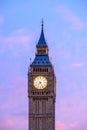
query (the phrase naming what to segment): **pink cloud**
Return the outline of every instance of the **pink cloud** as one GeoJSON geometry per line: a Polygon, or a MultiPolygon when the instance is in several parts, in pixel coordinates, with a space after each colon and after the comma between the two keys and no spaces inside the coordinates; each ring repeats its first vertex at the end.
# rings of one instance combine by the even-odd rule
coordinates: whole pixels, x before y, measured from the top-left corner
{"type": "Polygon", "coordinates": [[[12,99],[12,101],[15,101],[13,102],[15,103],[11,102],[13,103],[14,106],[14,103],[16,104],[19,104],[25,102],[25,100],[27,96],[25,95],[28,95],[27,90],[27,82],[25,78],[21,76],[19,77],[18,77],[14,80],[12,84],[14,85],[14,87],[12,91],[12,96],[13,94],[12,99]]]}
{"type": "Polygon", "coordinates": [[[18,43],[22,45],[26,45],[30,40],[30,38],[31,37],[27,36],[21,35],[23,36],[10,36],[5,38],[4,40],[5,44],[7,42],[9,44],[14,44],[12,43],[17,44],[18,44],[18,43]]]}
{"type": "Polygon", "coordinates": [[[77,67],[77,68],[85,66],[85,64],[80,62],[76,62],[78,63],[72,63],[71,66],[73,67],[77,67]]]}
{"type": "Polygon", "coordinates": [[[57,9],[58,13],[60,13],[62,17],[70,23],[71,23],[71,27],[72,25],[74,29],[79,30],[80,30],[86,27],[87,25],[86,23],[82,21],[79,17],[74,14],[73,13],[73,12],[66,7],[64,6],[58,6],[57,9]]]}
{"type": "Polygon", "coordinates": [[[32,36],[27,30],[23,29],[18,29],[13,32],[7,37],[5,37],[4,42],[10,44],[14,44],[12,43],[18,44],[25,45],[29,43],[32,37],[32,36]]]}
{"type": "Polygon", "coordinates": [[[57,53],[58,57],[61,57],[65,59],[69,59],[71,56],[71,55],[69,51],[59,50],[57,53]]]}
{"type": "Polygon", "coordinates": [[[0,129],[3,129],[1,130],[6,129],[7,129],[7,130],[14,125],[13,121],[9,119],[5,120],[0,122],[0,129]]]}
{"type": "Polygon", "coordinates": [[[80,125],[76,122],[69,123],[67,124],[57,120],[56,123],[56,130],[68,130],[76,128],[80,125]]]}
{"type": "MultiPolygon", "coordinates": [[[[28,91],[27,84],[27,76],[26,79],[22,76],[18,75],[20,74],[14,73],[12,71],[12,74],[13,76],[10,75],[9,77],[9,74],[7,79],[9,82],[9,86],[7,89],[6,86],[7,83],[6,83],[2,85],[1,84],[2,91],[0,93],[0,98],[3,100],[4,98],[4,102],[1,103],[0,106],[0,110],[2,111],[6,109],[10,111],[10,110],[12,111],[17,107],[21,108],[19,107],[24,104],[26,104],[27,106],[28,94],[27,89],[28,91]],[[11,105],[11,106],[9,105],[10,103],[11,105]],[[7,100],[6,98],[7,96],[7,100]]],[[[16,69],[15,67],[15,71],[19,71],[16,69]]]]}
{"type": "Polygon", "coordinates": [[[70,128],[75,128],[79,125],[78,122],[74,122],[70,124],[70,128]]]}
{"type": "Polygon", "coordinates": [[[23,28],[20,28],[16,30],[12,33],[15,34],[22,34],[27,32],[28,31],[23,28]]]}
{"type": "Polygon", "coordinates": [[[56,130],[67,130],[67,128],[66,124],[63,123],[59,121],[56,121],[56,130]]]}
{"type": "Polygon", "coordinates": [[[0,103],[0,130],[12,130],[19,129],[17,130],[23,129],[21,130],[27,129],[28,124],[27,123],[27,111],[28,109],[27,102],[28,104],[27,99],[28,101],[27,85],[26,79],[24,77],[13,74],[13,76],[8,77],[10,78],[9,85],[11,85],[11,88],[6,89],[6,85],[2,87],[2,90],[4,91],[0,91],[0,96],[1,100],[2,100],[4,101],[0,103]],[[2,93],[2,97],[1,95],[2,93]]]}
{"type": "Polygon", "coordinates": [[[83,100],[81,93],[80,95],[78,95],[77,91],[76,94],[72,95],[71,93],[71,97],[69,96],[65,97],[60,99],[60,102],[56,103],[59,105],[57,106],[56,107],[56,116],[57,120],[56,125],[56,130],[58,130],[59,127],[59,130],[80,130],[81,127],[82,129],[83,130],[85,128],[87,128],[87,127],[84,126],[87,126],[85,121],[87,120],[87,110],[86,99],[83,100]]]}
{"type": "Polygon", "coordinates": [[[13,124],[12,120],[8,120],[4,122],[4,125],[7,126],[12,126],[13,124]]]}
{"type": "Polygon", "coordinates": [[[16,130],[14,129],[20,130],[21,129],[22,130],[27,129],[28,124],[27,123],[27,117],[26,119],[19,117],[20,118],[16,117],[11,117],[11,119],[4,119],[4,120],[0,122],[0,130],[16,130]]]}
{"type": "Polygon", "coordinates": [[[16,30],[9,35],[7,36],[0,36],[0,41],[1,45],[0,46],[0,53],[4,53],[3,52],[8,49],[15,55],[19,55],[17,54],[21,53],[25,51],[29,51],[30,50],[32,46],[29,44],[33,42],[31,42],[32,38],[32,34],[30,33],[25,29],[19,29],[17,30],[16,30]]]}

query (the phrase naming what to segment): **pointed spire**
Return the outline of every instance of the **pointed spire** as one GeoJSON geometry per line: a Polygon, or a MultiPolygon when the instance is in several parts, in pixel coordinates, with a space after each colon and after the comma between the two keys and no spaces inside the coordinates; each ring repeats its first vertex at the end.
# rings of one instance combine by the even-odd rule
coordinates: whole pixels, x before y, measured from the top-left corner
{"type": "Polygon", "coordinates": [[[42,31],[43,29],[44,22],[42,17],[42,19],[42,31]]]}
{"type": "Polygon", "coordinates": [[[42,25],[41,34],[39,40],[37,44],[37,46],[47,46],[46,41],[44,35],[43,26],[44,26],[43,22],[43,18],[42,20],[41,24],[42,22],[41,27],[42,25]]]}

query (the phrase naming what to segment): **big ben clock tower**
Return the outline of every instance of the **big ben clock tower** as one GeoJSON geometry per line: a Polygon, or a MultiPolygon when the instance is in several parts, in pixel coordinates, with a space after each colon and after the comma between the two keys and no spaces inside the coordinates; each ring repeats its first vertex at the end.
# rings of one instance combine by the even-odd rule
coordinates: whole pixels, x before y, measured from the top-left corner
{"type": "Polygon", "coordinates": [[[36,46],[36,52],[34,60],[30,65],[28,72],[28,88],[29,106],[29,126],[28,130],[55,130],[55,107],[56,89],[56,79],[53,66],[50,60],[49,59],[49,51],[48,46],[45,39],[44,34],[43,27],[43,23],[42,21],[42,25],[41,34],[39,40],[36,46]]]}

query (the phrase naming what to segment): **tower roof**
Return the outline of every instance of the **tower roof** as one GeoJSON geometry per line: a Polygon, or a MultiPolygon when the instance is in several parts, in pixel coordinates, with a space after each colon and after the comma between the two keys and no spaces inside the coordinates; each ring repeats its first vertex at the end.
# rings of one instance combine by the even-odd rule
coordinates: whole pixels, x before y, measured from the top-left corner
{"type": "Polygon", "coordinates": [[[51,66],[52,65],[49,59],[49,56],[45,55],[41,56],[42,55],[38,55],[38,57],[37,55],[31,65],[32,66],[51,66]]]}
{"type": "Polygon", "coordinates": [[[41,34],[38,42],[36,46],[36,54],[34,60],[31,64],[31,66],[51,66],[52,65],[49,58],[48,52],[48,50],[49,52],[48,47],[45,40],[43,28],[43,22],[42,20],[42,25],[41,34]]]}
{"type": "Polygon", "coordinates": [[[42,21],[42,25],[41,34],[39,40],[37,44],[37,47],[46,46],[47,46],[46,41],[44,36],[43,25],[43,19],[42,21]]]}

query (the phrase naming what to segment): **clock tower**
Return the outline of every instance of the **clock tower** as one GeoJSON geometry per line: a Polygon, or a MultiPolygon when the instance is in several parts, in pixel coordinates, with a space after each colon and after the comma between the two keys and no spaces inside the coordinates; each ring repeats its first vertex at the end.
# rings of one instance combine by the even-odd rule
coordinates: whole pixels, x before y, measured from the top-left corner
{"type": "Polygon", "coordinates": [[[42,25],[41,34],[39,40],[36,45],[36,52],[35,57],[33,61],[30,65],[28,72],[28,89],[29,107],[29,119],[28,130],[55,130],[55,107],[56,89],[56,79],[53,66],[49,58],[49,49],[44,36],[43,26],[43,22],[42,20],[42,25]]]}

